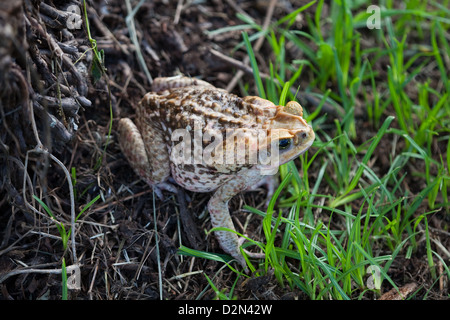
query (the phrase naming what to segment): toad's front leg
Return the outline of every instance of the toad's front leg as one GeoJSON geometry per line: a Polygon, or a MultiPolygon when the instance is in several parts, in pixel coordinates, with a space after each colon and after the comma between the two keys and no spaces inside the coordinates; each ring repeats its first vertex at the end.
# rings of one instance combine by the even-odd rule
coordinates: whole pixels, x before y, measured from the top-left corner
{"type": "MultiPolygon", "coordinates": [[[[251,186],[255,184],[262,178],[258,169],[243,169],[233,178],[218,188],[208,203],[208,208],[211,218],[213,228],[222,227],[235,231],[235,229],[229,212],[228,205],[229,200],[235,195],[251,186]]],[[[247,265],[240,251],[240,242],[238,237],[234,232],[224,231],[215,231],[215,235],[222,249],[234,258],[247,270],[247,265]]]]}

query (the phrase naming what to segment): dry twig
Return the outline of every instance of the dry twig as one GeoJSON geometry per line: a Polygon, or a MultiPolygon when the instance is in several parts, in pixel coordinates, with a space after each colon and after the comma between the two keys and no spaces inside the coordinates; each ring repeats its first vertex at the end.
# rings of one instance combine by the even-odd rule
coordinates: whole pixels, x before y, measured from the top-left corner
{"type": "MultiPolygon", "coordinates": [[[[276,0],[271,0],[268,10],[265,17],[262,30],[267,31],[269,27],[270,22],[272,18],[275,6],[277,2],[276,0]]],[[[233,90],[237,83],[244,74],[243,70],[239,70],[235,75],[228,85],[226,89],[226,90],[230,92],[233,90]]],[[[261,48],[264,41],[264,37],[260,37],[256,42],[253,48],[253,50],[256,54],[260,49],[261,48]]],[[[248,66],[249,60],[249,56],[247,55],[244,60],[243,64],[248,66]]]]}

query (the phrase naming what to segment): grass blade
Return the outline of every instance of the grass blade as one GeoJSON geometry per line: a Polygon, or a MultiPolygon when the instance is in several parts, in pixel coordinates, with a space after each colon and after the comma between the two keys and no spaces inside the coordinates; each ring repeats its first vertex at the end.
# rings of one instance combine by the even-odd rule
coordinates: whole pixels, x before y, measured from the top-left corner
{"type": "Polygon", "coordinates": [[[256,83],[259,95],[261,98],[266,99],[266,96],[263,84],[260,76],[259,71],[258,65],[248,36],[247,32],[243,32],[243,37],[250,61],[252,69],[253,69],[255,82],[256,83]]]}

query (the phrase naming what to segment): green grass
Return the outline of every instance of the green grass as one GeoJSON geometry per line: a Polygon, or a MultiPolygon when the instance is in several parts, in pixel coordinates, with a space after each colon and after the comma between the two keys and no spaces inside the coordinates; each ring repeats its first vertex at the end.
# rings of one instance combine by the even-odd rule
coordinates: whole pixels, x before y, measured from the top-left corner
{"type": "MultiPolygon", "coordinates": [[[[433,282],[426,290],[425,299],[438,281],[436,263],[440,262],[446,275],[450,277],[448,257],[439,255],[439,240],[430,236],[429,220],[432,215],[450,215],[448,195],[450,183],[450,95],[449,69],[450,47],[446,39],[450,28],[449,1],[404,1],[404,8],[396,7],[394,1],[381,1],[381,29],[367,30],[367,6],[374,4],[368,1],[332,1],[329,17],[324,17],[324,0],[313,2],[275,22],[266,32],[249,17],[241,17],[244,24],[232,28],[243,31],[243,41],[235,50],[246,47],[254,73],[256,86],[260,96],[280,104],[294,99],[295,90],[301,83],[300,94],[314,94],[322,101],[316,110],[305,108],[306,120],[314,126],[316,138],[313,148],[300,157],[301,169],[292,162],[281,167],[281,183],[266,212],[249,207],[245,209],[262,217],[264,240],[257,244],[267,255],[259,266],[248,264],[257,276],[272,270],[280,286],[303,291],[310,299],[364,299],[370,290],[379,297],[381,286],[387,288],[400,286],[389,275],[389,267],[400,257],[408,259],[417,252],[421,237],[425,237],[427,272],[433,282]],[[271,79],[264,81],[259,76],[258,64],[252,49],[252,41],[263,36],[274,54],[269,62],[271,79]],[[309,31],[293,29],[296,16],[306,9],[310,14],[303,17],[309,31]],[[355,115],[355,107],[362,108],[371,127],[362,128],[355,115]],[[287,47],[302,51],[303,59],[287,60],[287,47]],[[380,147],[384,147],[388,164],[380,169],[377,164],[380,147]],[[325,102],[336,107],[336,116],[319,112],[325,102]],[[445,153],[437,152],[437,145],[446,146],[445,153]],[[412,188],[411,179],[415,180],[420,189],[412,188]],[[373,277],[375,286],[368,284],[373,277]]],[[[203,257],[228,262],[227,257],[209,254],[203,257]]],[[[443,228],[448,232],[448,224],[443,228]]]]}
{"type": "MultiPolygon", "coordinates": [[[[64,223],[60,222],[47,205],[40,199],[37,196],[33,195],[33,197],[42,207],[48,215],[50,219],[54,222],[60,235],[63,248],[65,254],[68,248],[68,242],[70,238],[71,232],[72,234],[72,229],[66,230],[64,223]]],[[[68,293],[66,261],[64,255],[62,258],[62,267],[61,272],[62,270],[62,300],[68,300],[68,293]]],[[[75,219],[76,223],[81,216],[81,215],[99,199],[101,195],[98,195],[82,208],[75,219]]]]}

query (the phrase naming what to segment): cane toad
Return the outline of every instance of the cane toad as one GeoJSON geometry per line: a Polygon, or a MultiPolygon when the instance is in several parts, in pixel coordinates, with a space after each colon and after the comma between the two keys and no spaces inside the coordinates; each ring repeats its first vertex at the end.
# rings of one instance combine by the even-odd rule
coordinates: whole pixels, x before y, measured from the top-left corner
{"type": "MultiPolygon", "coordinates": [[[[315,136],[311,126],[302,118],[303,114],[302,107],[297,102],[291,101],[285,106],[277,106],[267,100],[253,96],[239,97],[204,81],[182,76],[165,78],[156,78],[152,86],[152,92],[147,93],[137,106],[135,122],[126,117],[119,120],[118,138],[121,149],[136,174],[153,187],[157,195],[161,197],[161,190],[176,192],[174,183],[188,190],[196,192],[214,192],[208,203],[208,207],[213,227],[222,227],[235,230],[228,208],[228,201],[238,193],[255,185],[268,173],[275,173],[279,166],[295,158],[306,151],[313,143],[315,136]]],[[[240,243],[236,234],[229,231],[216,231],[215,235],[222,249],[233,257],[246,269],[246,262],[240,251],[240,243]]]]}

